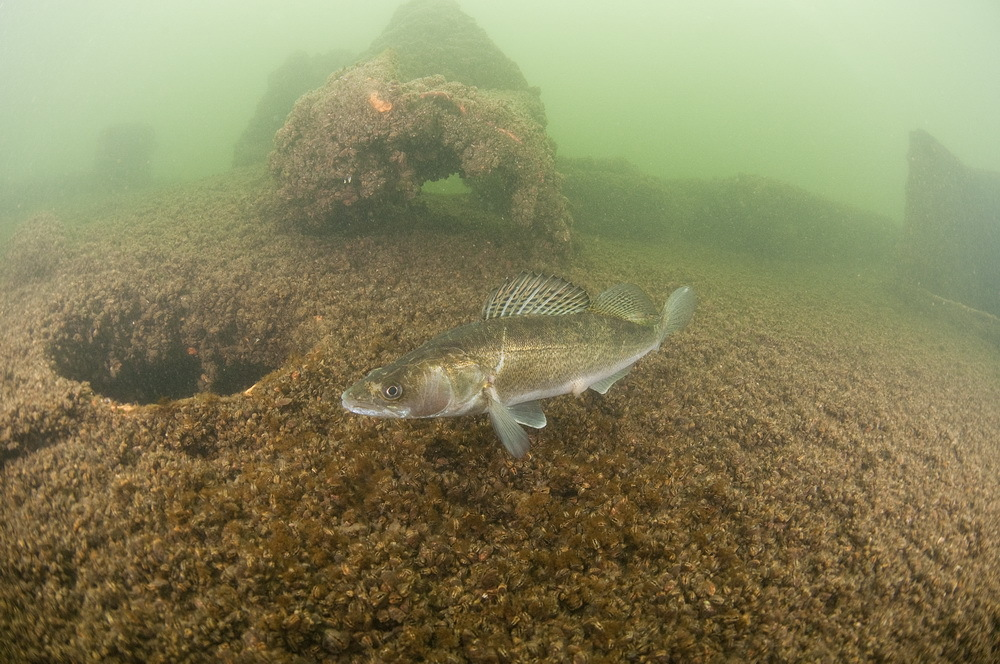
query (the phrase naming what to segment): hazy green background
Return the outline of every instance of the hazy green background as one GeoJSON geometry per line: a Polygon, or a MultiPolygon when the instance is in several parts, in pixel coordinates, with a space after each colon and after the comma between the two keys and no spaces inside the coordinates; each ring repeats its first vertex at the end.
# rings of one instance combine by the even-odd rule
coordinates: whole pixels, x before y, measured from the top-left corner
{"type": "MultiPolygon", "coordinates": [[[[1000,171],[1000,3],[995,0],[821,0],[681,0],[674,2],[623,0],[601,3],[531,0],[465,0],[462,5],[543,92],[553,136],[567,155],[626,156],[649,172],[674,177],[728,176],[741,172],[769,175],[897,218],[901,216],[908,130],[921,126],[971,165],[1000,171]]],[[[246,125],[265,86],[267,75],[294,50],[363,49],[380,32],[399,3],[392,0],[178,0],[160,4],[131,0],[0,0],[0,179],[16,180],[89,170],[99,130],[115,122],[149,122],[157,132],[156,175],[169,178],[194,178],[228,169],[235,140],[246,125]]]]}

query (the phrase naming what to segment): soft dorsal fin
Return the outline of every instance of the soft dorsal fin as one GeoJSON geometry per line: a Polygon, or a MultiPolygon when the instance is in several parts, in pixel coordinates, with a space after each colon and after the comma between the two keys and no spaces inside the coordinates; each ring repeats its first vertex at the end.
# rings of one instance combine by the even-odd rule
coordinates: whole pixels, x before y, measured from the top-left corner
{"type": "Polygon", "coordinates": [[[524,272],[517,277],[509,279],[491,293],[483,307],[482,318],[486,319],[533,314],[538,315],[562,315],[586,311],[590,306],[590,298],[586,291],[578,286],[557,277],[528,272],[524,272]]]}
{"type": "Polygon", "coordinates": [[[589,310],[595,313],[616,317],[640,324],[655,324],[659,318],[659,313],[655,305],[642,289],[633,284],[620,284],[610,288],[599,295],[589,310]]]}

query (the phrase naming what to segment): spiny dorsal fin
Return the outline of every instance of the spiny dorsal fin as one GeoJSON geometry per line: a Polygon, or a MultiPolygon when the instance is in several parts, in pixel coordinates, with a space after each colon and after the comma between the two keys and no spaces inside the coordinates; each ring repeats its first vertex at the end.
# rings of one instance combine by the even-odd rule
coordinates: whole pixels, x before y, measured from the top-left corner
{"type": "Polygon", "coordinates": [[[617,317],[640,324],[655,324],[659,318],[659,313],[655,305],[642,289],[632,284],[620,284],[606,290],[597,297],[590,309],[594,313],[617,317]]]}
{"type": "Polygon", "coordinates": [[[491,293],[483,307],[482,319],[533,314],[538,315],[562,315],[586,311],[590,306],[590,298],[585,290],[569,282],[557,277],[528,272],[524,272],[517,277],[509,279],[491,293]]]}

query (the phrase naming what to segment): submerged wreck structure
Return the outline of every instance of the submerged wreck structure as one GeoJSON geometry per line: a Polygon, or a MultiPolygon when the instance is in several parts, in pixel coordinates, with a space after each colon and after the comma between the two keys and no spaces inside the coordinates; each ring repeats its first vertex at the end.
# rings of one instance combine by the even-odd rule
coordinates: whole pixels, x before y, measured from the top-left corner
{"type": "Polygon", "coordinates": [[[905,215],[904,266],[909,279],[934,294],[1000,317],[1000,173],[970,168],[962,163],[926,131],[918,130],[911,133],[905,215]]]}
{"type": "Polygon", "coordinates": [[[279,185],[278,194],[284,217],[313,232],[348,224],[365,223],[394,214],[417,197],[424,183],[459,174],[481,203],[553,248],[567,247],[572,220],[555,165],[555,148],[545,131],[546,118],[538,90],[529,87],[516,65],[502,54],[481,29],[450,0],[418,0],[400,8],[385,31],[359,63],[331,75],[325,85],[300,97],[275,139],[275,148],[270,157],[270,168],[279,185]]]}

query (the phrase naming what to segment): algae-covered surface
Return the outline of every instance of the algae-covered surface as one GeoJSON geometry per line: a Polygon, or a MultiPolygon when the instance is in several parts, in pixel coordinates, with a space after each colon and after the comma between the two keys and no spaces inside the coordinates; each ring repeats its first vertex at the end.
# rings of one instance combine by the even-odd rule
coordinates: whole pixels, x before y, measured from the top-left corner
{"type": "Polygon", "coordinates": [[[863,266],[759,256],[693,243],[625,239],[577,233],[574,254],[555,260],[536,255],[458,197],[431,197],[383,230],[309,236],[270,222],[263,175],[250,170],[193,185],[61,207],[25,222],[6,244],[0,300],[0,657],[5,662],[434,662],[998,661],[1000,642],[1000,353],[990,321],[897,287],[890,256],[863,266]],[[701,300],[693,322],[607,392],[552,398],[525,460],[508,458],[485,417],[399,421],[354,416],[341,408],[340,393],[359,377],[445,329],[474,320],[491,288],[524,269],[556,273],[596,292],[621,281],[634,281],[660,302],[680,284],[693,285],[701,300]]]}

